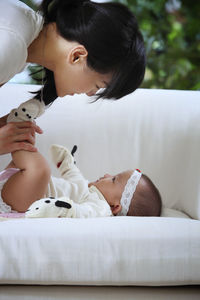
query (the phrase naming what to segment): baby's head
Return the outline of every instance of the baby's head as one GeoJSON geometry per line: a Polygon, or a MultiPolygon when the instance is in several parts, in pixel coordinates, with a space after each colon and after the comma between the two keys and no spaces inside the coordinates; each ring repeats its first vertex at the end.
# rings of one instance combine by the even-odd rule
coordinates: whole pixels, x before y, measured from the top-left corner
{"type": "Polygon", "coordinates": [[[129,170],[118,174],[114,176],[107,174],[102,177],[96,181],[89,184],[89,186],[94,185],[103,195],[109,204],[114,215],[141,216],[160,216],[161,210],[161,198],[160,194],[158,190],[149,178],[138,170],[129,170]]]}

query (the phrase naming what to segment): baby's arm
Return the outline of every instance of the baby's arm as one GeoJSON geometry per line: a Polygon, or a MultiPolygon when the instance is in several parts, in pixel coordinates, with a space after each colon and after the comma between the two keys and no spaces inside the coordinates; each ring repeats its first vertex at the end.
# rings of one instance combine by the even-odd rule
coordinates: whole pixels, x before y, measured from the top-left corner
{"type": "Polygon", "coordinates": [[[46,192],[50,177],[50,170],[47,162],[43,156],[38,152],[30,152],[21,150],[12,153],[12,157],[15,168],[20,168],[19,172],[18,172],[8,179],[9,180],[5,183],[1,193],[3,200],[15,210],[22,212],[26,211],[29,206],[35,201],[41,198],[43,198],[46,192]]]}
{"type": "Polygon", "coordinates": [[[54,217],[77,218],[82,218],[101,217],[105,217],[112,216],[112,212],[107,202],[98,199],[94,199],[98,197],[92,197],[94,198],[79,204],[75,202],[67,197],[62,197],[57,199],[51,198],[45,198],[37,201],[32,204],[29,208],[25,215],[26,217],[31,218],[47,218],[54,217]]]}
{"type": "Polygon", "coordinates": [[[75,218],[88,218],[101,217],[105,217],[112,216],[112,212],[107,202],[105,201],[100,200],[96,201],[93,198],[91,202],[91,200],[83,202],[84,203],[77,203],[73,202],[73,205],[74,213],[72,217],[75,218]]]}

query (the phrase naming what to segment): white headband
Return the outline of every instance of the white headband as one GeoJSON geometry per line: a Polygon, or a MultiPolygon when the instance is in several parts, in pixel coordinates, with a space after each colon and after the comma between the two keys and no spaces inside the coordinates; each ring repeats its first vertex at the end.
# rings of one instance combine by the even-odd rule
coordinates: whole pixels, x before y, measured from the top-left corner
{"type": "Polygon", "coordinates": [[[121,211],[117,214],[120,216],[126,216],[128,212],[131,201],[131,200],[136,189],[138,183],[142,175],[141,171],[137,169],[132,173],[132,174],[128,180],[125,187],[123,192],[122,195],[120,202],[122,207],[121,211]]]}

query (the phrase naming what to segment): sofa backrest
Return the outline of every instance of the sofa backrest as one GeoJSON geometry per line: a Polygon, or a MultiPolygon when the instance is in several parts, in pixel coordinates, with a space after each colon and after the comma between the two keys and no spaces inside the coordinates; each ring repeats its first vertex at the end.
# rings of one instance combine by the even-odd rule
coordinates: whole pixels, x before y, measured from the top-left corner
{"type": "MultiPolygon", "coordinates": [[[[50,160],[48,153],[49,146],[54,143],[61,144],[71,149],[76,144],[79,148],[75,155],[77,164],[87,179],[93,180],[107,173],[115,174],[123,170],[138,168],[144,173],[149,176],[160,190],[164,205],[169,208],[177,209],[196,219],[200,219],[200,161],[199,157],[200,149],[200,92],[145,89],[139,89],[135,92],[117,101],[101,100],[91,104],[92,99],[84,95],[77,95],[57,99],[37,121],[44,131],[43,135],[37,137],[37,144],[40,151],[50,160]]],[[[38,86],[7,84],[0,89],[1,115],[7,114],[10,110],[31,97],[28,91],[38,90],[38,86]]],[[[10,156],[5,155],[0,157],[0,164],[2,170],[10,156]]],[[[52,165],[53,174],[57,175],[56,170],[52,165]]]]}

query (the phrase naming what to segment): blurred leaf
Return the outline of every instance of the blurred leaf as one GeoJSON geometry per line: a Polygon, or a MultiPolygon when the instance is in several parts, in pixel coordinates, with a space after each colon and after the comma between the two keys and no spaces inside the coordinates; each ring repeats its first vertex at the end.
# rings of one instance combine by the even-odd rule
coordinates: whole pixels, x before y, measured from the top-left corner
{"type": "Polygon", "coordinates": [[[38,8],[38,6],[34,1],[30,0],[20,0],[20,1],[25,3],[26,4],[34,10],[36,11],[38,8]]]}
{"type": "Polygon", "coordinates": [[[135,15],[137,19],[144,38],[147,56],[147,67],[142,87],[149,88],[187,89],[200,90],[200,1],[190,0],[178,0],[174,1],[170,0],[159,0],[155,1],[143,0],[115,0],[115,2],[121,2],[128,6],[135,15]]]}

